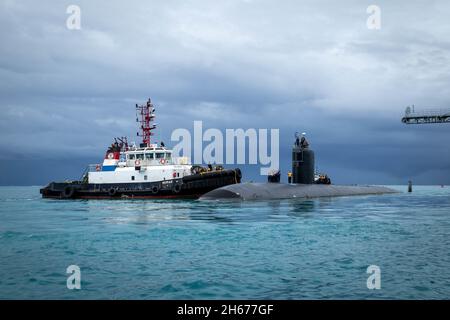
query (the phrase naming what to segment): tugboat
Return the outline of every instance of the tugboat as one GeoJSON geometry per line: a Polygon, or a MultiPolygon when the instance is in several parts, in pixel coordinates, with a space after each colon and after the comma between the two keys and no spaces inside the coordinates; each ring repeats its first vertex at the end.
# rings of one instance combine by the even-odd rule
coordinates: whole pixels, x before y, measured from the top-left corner
{"type": "Polygon", "coordinates": [[[205,167],[190,164],[187,157],[172,157],[172,150],[166,148],[162,141],[159,145],[150,142],[151,137],[156,126],[153,122],[155,117],[155,109],[150,99],[143,105],[136,104],[137,120],[140,126],[142,142],[138,146],[133,143],[129,144],[126,137],[115,138],[113,143],[108,149],[102,164],[89,165],[83,174],[80,181],[52,182],[40,190],[43,198],[70,199],[120,199],[127,198],[140,199],[151,198],[155,199],[162,198],[198,198],[202,195],[217,188],[241,182],[242,175],[239,168],[226,170],[220,165],[215,166],[209,165],[205,167]]]}

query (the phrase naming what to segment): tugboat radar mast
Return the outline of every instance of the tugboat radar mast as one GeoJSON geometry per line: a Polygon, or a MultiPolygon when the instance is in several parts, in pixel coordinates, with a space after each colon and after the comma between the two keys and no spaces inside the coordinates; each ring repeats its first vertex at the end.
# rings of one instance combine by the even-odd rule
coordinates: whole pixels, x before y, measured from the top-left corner
{"type": "Polygon", "coordinates": [[[155,110],[154,106],[151,102],[150,97],[145,105],[140,105],[136,104],[136,122],[140,123],[141,133],[137,132],[137,136],[142,136],[142,143],[141,147],[150,147],[151,141],[151,137],[153,134],[152,129],[153,131],[156,127],[155,123],[152,126],[151,122],[154,121],[155,115],[154,116],[155,110]]]}

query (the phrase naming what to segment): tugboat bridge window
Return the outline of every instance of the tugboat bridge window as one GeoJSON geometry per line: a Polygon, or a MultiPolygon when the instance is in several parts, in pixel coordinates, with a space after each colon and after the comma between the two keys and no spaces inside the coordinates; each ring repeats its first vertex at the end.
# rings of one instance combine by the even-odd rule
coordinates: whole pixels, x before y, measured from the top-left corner
{"type": "Polygon", "coordinates": [[[129,160],[134,160],[135,159],[135,155],[133,154],[129,154],[128,156],[129,160]]]}
{"type": "Polygon", "coordinates": [[[150,160],[154,159],[154,153],[146,153],[145,156],[146,160],[150,160]]]}
{"type": "Polygon", "coordinates": [[[160,159],[164,158],[164,153],[156,153],[156,159],[160,159]]]}
{"type": "Polygon", "coordinates": [[[144,158],[144,154],[136,154],[136,159],[141,160],[145,159],[144,158]]]}
{"type": "Polygon", "coordinates": [[[135,181],[133,180],[135,180],[135,176],[131,176],[131,180],[135,181]]]}
{"type": "Polygon", "coordinates": [[[170,161],[171,157],[171,153],[166,153],[166,159],[169,159],[170,161]]]}

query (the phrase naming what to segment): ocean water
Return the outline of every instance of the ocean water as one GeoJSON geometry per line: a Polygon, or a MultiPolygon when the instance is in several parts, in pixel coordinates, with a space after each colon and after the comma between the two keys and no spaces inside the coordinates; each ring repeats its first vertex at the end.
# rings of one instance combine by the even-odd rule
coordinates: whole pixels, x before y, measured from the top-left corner
{"type": "MultiPolygon", "coordinates": [[[[414,186],[414,192],[379,196],[366,196],[303,200],[240,202],[212,202],[168,200],[64,201],[41,199],[38,187],[0,187],[0,299],[382,299],[450,299],[450,187],[431,186],[427,187],[414,186]],[[68,275],[65,269],[70,265],[78,265],[81,271],[81,290],[69,290],[66,285],[68,275]],[[381,289],[367,289],[368,265],[378,265],[381,271],[381,289]]],[[[403,192],[407,186],[395,186],[403,192]]]]}

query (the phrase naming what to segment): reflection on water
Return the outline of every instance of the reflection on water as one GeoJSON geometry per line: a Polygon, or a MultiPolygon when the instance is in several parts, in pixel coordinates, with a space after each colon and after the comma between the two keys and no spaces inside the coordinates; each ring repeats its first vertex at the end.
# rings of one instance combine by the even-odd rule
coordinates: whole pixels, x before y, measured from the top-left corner
{"type": "Polygon", "coordinates": [[[271,222],[282,222],[294,218],[304,218],[309,216],[320,207],[331,207],[333,204],[332,200],[316,199],[312,200],[296,199],[286,200],[244,201],[221,201],[173,200],[161,200],[151,201],[147,200],[85,201],[80,201],[77,211],[85,211],[93,218],[100,218],[109,223],[128,223],[145,225],[157,222],[172,221],[182,221],[228,223],[241,223],[262,221],[271,222]]]}
{"type": "Polygon", "coordinates": [[[310,213],[314,212],[315,209],[318,201],[319,202],[322,200],[311,200],[295,201],[294,199],[290,201],[290,211],[289,215],[295,217],[308,217],[310,213]]]}
{"type": "Polygon", "coordinates": [[[84,200],[66,201],[35,198],[39,205],[45,207],[45,211],[52,211],[57,213],[64,212],[59,218],[81,218],[79,214],[85,214],[85,218],[100,223],[146,225],[152,225],[156,223],[164,223],[189,221],[195,223],[203,222],[233,224],[257,222],[288,222],[294,219],[300,219],[318,217],[342,217],[347,216],[346,212],[350,211],[352,215],[373,215],[390,213],[388,206],[403,206],[408,205],[404,199],[416,206],[425,204],[424,197],[414,198],[407,194],[397,194],[395,195],[373,196],[330,198],[269,200],[245,201],[228,200],[224,201],[174,200],[143,200],[139,199],[133,200],[84,200]]]}

